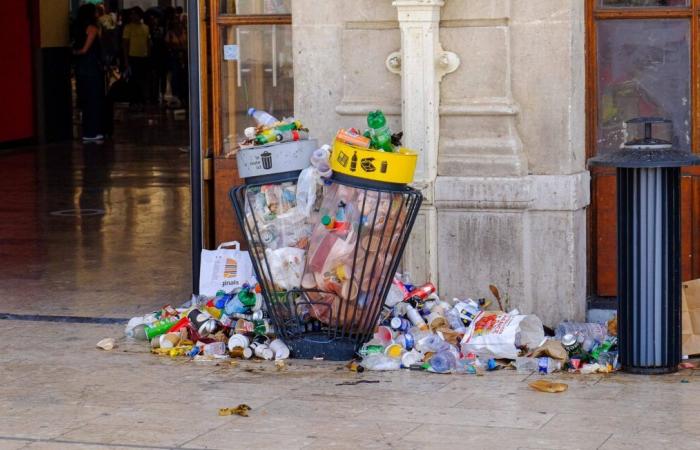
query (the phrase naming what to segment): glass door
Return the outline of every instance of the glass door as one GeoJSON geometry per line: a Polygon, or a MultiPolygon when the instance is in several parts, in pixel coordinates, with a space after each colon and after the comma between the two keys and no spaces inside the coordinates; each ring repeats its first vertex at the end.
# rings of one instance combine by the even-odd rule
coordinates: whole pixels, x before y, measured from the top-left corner
{"type": "Polygon", "coordinates": [[[238,142],[242,140],[244,129],[255,124],[247,114],[248,108],[262,109],[279,118],[293,116],[293,71],[291,17],[291,0],[212,0],[210,16],[212,20],[211,32],[212,104],[212,138],[214,162],[214,235],[217,243],[233,240],[243,241],[243,237],[236,223],[228,196],[229,189],[241,183],[232,153],[238,142]]]}

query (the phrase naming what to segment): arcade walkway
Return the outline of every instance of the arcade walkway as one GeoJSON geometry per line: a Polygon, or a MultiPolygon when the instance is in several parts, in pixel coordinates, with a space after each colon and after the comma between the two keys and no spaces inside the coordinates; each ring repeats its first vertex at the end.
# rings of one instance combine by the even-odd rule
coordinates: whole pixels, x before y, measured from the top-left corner
{"type": "Polygon", "coordinates": [[[187,120],[175,120],[169,113],[154,110],[117,121],[114,140],[101,145],[83,145],[78,142],[18,149],[14,151],[0,151],[0,306],[0,314],[23,314],[125,318],[148,311],[167,303],[180,304],[191,294],[190,253],[190,201],[187,120]]]}

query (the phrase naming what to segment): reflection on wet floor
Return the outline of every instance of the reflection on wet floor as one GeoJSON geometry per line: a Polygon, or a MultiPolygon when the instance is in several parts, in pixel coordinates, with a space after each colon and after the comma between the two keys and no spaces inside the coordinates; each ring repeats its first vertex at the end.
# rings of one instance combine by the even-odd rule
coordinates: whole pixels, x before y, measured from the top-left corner
{"type": "Polygon", "coordinates": [[[114,140],[101,145],[83,145],[77,142],[26,148],[0,154],[0,308],[0,312],[12,313],[126,317],[170,303],[178,304],[187,299],[191,291],[189,153],[181,151],[188,145],[187,121],[174,119],[171,113],[154,110],[146,113],[133,114],[117,123],[114,140]]]}

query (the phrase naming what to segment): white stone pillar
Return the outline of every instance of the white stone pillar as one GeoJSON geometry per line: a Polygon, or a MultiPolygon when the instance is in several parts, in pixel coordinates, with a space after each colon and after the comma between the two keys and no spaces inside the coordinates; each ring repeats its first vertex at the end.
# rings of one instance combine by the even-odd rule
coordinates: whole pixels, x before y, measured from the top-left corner
{"type": "Polygon", "coordinates": [[[388,70],[401,74],[402,120],[404,134],[403,143],[406,147],[417,150],[419,155],[414,185],[424,193],[424,205],[421,209],[413,234],[405,253],[404,270],[409,270],[417,281],[430,280],[437,283],[437,215],[433,200],[434,183],[437,176],[439,125],[440,81],[445,74],[454,71],[459,65],[459,59],[455,54],[443,51],[439,41],[439,19],[444,0],[394,0],[393,4],[397,9],[401,38],[401,51],[388,55],[387,64],[388,70]]]}

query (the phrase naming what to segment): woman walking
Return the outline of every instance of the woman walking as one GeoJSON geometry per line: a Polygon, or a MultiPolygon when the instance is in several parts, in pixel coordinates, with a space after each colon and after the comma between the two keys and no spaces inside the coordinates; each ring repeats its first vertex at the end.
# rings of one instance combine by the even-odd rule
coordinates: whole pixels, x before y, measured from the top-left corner
{"type": "Polygon", "coordinates": [[[75,69],[78,104],[82,112],[82,142],[102,142],[104,138],[104,126],[103,119],[105,100],[105,81],[101,58],[102,55],[96,9],[95,4],[85,4],[79,7],[73,54],[77,56],[75,69]]]}

